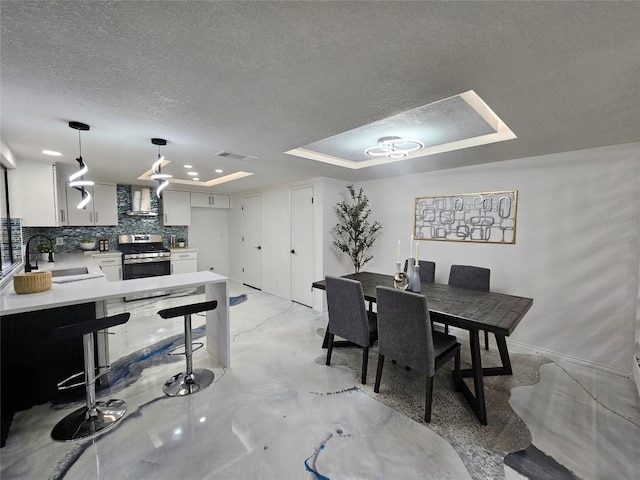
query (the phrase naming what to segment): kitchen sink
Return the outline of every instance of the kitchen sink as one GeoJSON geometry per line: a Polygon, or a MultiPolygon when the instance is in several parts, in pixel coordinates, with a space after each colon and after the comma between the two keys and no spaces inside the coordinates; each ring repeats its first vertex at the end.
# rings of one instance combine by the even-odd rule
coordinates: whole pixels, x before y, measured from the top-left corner
{"type": "Polygon", "coordinates": [[[57,277],[75,275],[89,274],[87,267],[76,267],[78,268],[73,268],[53,270],[51,272],[52,277],[57,277]]]}

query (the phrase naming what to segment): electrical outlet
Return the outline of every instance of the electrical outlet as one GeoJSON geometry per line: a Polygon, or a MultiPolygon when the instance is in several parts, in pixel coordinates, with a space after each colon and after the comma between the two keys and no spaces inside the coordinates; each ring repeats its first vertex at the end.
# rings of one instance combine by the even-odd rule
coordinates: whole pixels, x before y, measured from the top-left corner
{"type": "Polygon", "coordinates": [[[62,237],[56,237],[56,245],[59,246],[64,245],[64,238],[62,237]]]}

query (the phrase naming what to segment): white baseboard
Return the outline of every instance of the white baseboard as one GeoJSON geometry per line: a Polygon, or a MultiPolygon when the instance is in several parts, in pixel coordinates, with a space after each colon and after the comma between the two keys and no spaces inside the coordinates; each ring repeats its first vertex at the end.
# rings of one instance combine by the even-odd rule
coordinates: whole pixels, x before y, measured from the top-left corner
{"type": "MultiPolygon", "coordinates": [[[[631,372],[626,370],[620,369],[588,360],[527,344],[513,340],[507,337],[507,341],[508,345],[518,348],[532,354],[538,354],[546,357],[553,361],[563,361],[572,363],[587,367],[596,369],[628,378],[631,378],[631,372]]],[[[468,338],[468,331],[454,327],[450,327],[450,333],[461,338],[468,338]]],[[[491,345],[495,348],[495,337],[490,335],[489,340],[491,345]]],[[[481,336],[481,344],[484,345],[484,340],[481,336]]]]}
{"type": "Polygon", "coordinates": [[[557,352],[519,342],[513,340],[507,339],[509,345],[513,345],[526,350],[543,355],[553,361],[564,361],[614,374],[628,378],[630,378],[631,374],[628,370],[624,370],[570,355],[557,352]]]}

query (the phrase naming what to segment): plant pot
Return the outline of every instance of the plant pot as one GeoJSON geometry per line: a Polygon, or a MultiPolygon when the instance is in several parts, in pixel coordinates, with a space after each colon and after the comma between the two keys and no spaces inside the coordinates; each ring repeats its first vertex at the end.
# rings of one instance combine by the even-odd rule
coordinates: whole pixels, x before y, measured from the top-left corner
{"type": "Polygon", "coordinates": [[[45,262],[48,261],[49,255],[49,253],[40,253],[41,261],[45,262]]]}
{"type": "Polygon", "coordinates": [[[179,242],[177,243],[178,247],[183,248],[185,247],[185,242],[179,242]]]}

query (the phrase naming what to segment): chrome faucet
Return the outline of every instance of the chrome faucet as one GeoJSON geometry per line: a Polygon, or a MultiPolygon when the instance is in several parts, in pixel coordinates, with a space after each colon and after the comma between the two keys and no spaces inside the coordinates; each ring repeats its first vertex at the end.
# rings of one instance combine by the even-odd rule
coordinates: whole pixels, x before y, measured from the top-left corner
{"type": "MultiPolygon", "coordinates": [[[[37,258],[35,266],[32,266],[30,262],[30,253],[29,248],[31,240],[37,237],[43,237],[47,239],[50,243],[53,249],[54,243],[52,239],[44,235],[40,234],[37,234],[28,239],[26,246],[25,252],[26,256],[26,260],[24,269],[25,273],[31,272],[33,270],[38,270],[38,263],[37,258]]],[[[49,250],[48,261],[53,263],[53,252],[49,250]]]]}

